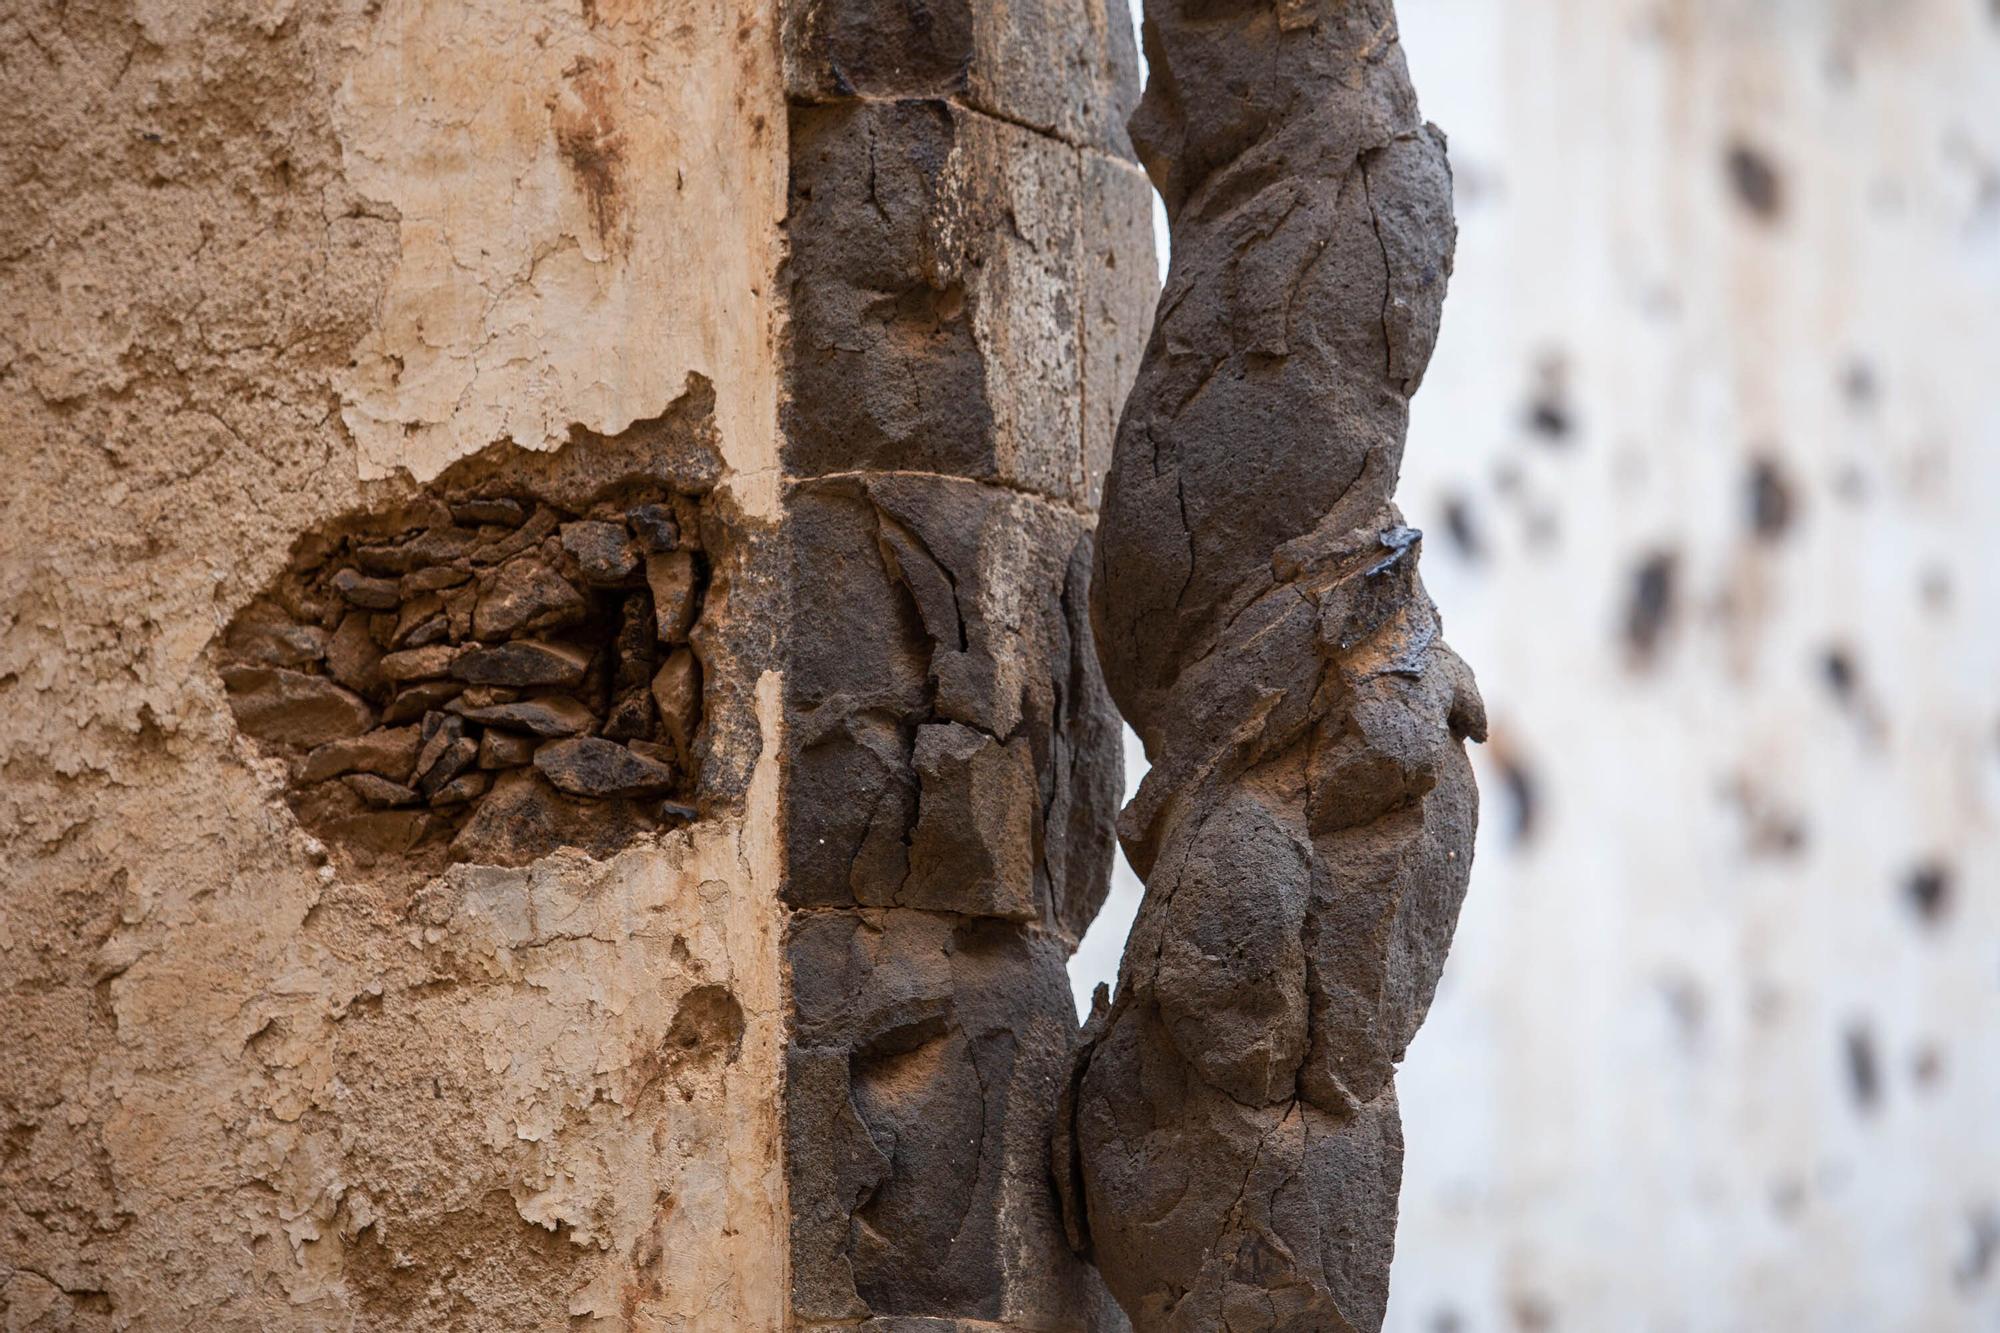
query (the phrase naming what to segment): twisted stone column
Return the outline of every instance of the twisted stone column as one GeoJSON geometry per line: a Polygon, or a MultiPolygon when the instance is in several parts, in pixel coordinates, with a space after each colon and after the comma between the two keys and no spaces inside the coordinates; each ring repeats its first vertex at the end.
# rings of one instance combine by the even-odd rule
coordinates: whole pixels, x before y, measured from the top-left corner
{"type": "Polygon", "coordinates": [[[1153,766],[1120,831],[1148,892],[1125,954],[1115,1002],[1094,1014],[1071,1084],[1056,1161],[1072,1242],[1090,1252],[1139,1330],[1377,1329],[1385,1308],[1402,1154],[1392,1072],[1429,1006],[1467,881],[1477,800],[1462,741],[1482,738],[1485,718],[1469,671],[1441,640],[1439,619],[1417,576],[1418,538],[1392,502],[1411,397],[1433,349],[1455,236],[1443,135],[1420,120],[1388,0],[1283,0],[1276,4],[1149,0],[1144,32],[1152,79],[1132,126],[1135,142],[1172,218],[1172,269],[1120,433],[1102,510],[1092,602],[1099,652],[1114,698],[1143,739],[1153,766]]]}

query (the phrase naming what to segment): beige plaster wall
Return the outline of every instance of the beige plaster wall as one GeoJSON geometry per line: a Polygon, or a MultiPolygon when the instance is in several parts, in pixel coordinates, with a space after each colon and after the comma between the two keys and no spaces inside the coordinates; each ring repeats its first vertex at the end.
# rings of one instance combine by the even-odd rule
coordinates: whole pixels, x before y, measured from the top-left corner
{"type": "Polygon", "coordinates": [[[770,292],[784,182],[784,123],[773,14],[754,5],[333,4],[146,2],[133,7],[24,3],[0,16],[0,168],[0,972],[0,1324],[13,1328],[601,1327],[776,1328],[787,1285],[776,1085],[783,1027],[775,880],[777,676],[757,682],[748,780],[705,801],[700,824],[599,864],[565,853],[518,871],[461,866],[428,886],[348,873],[301,833],[280,798],[282,776],[235,733],[209,653],[216,632],[282,565],[294,536],[502,440],[556,448],[574,425],[610,433],[665,412],[698,373],[714,385],[723,493],[752,527],[775,518],[775,365],[770,292]],[[684,999],[720,985],[745,1012],[741,1044],[678,1041],[684,999]]]}

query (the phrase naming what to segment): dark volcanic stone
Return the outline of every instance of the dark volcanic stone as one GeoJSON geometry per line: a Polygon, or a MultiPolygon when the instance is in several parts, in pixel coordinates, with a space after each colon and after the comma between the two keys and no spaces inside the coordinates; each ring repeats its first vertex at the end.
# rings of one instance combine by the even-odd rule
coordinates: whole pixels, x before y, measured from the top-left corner
{"type": "Polygon", "coordinates": [[[221,673],[239,726],[247,734],[262,740],[301,746],[313,746],[362,733],[374,725],[374,714],[365,701],[327,677],[270,667],[230,667],[221,673]]]}
{"type": "Polygon", "coordinates": [[[596,521],[578,521],[563,524],[560,531],[562,548],[575,560],[588,581],[602,585],[615,585],[631,577],[637,571],[640,553],[623,525],[596,521]]]}
{"type": "Polygon", "coordinates": [[[650,740],[655,732],[654,708],[650,692],[643,686],[633,688],[618,696],[612,703],[603,731],[605,736],[615,740],[650,740]]]}
{"type": "Polygon", "coordinates": [[[659,795],[671,790],[677,777],[673,768],[651,761],[612,741],[593,736],[552,742],[536,750],[534,765],[557,788],[574,795],[596,797],[659,795]]]}
{"type": "Polygon", "coordinates": [[[451,675],[472,684],[520,687],[542,685],[573,686],[581,682],[590,662],[590,653],[573,645],[530,640],[517,641],[465,650],[451,665],[451,675]]]}
{"type": "Polygon", "coordinates": [[[460,804],[475,800],[485,794],[491,781],[491,773],[470,770],[439,787],[430,797],[430,806],[437,807],[460,804]]]}
{"type": "Polygon", "coordinates": [[[459,736],[446,746],[433,765],[420,779],[417,789],[427,798],[435,798],[447,785],[473,765],[477,757],[479,746],[477,741],[468,736],[459,736]]]}
{"type": "Polygon", "coordinates": [[[543,737],[577,736],[592,730],[598,719],[585,705],[568,696],[549,696],[465,711],[464,716],[472,721],[530,732],[543,737]]]}
{"type": "Polygon", "coordinates": [[[679,545],[679,527],[671,508],[660,504],[648,504],[634,507],[628,514],[628,524],[648,553],[657,554],[674,550],[679,545]]]}
{"type": "Polygon", "coordinates": [[[481,593],[473,617],[474,636],[482,640],[506,639],[520,632],[581,621],[588,609],[583,595],[542,562],[532,559],[516,559],[501,567],[481,593]]]}
{"type": "Polygon", "coordinates": [[[402,600],[399,585],[393,580],[368,577],[353,569],[343,569],[334,576],[331,586],[351,605],[370,610],[385,611],[397,608],[402,600]]]}
{"type": "Polygon", "coordinates": [[[610,855],[650,826],[630,802],[577,801],[556,791],[531,768],[502,773],[451,844],[455,860],[507,866],[524,865],[562,846],[574,847],[596,856],[610,855]]]}

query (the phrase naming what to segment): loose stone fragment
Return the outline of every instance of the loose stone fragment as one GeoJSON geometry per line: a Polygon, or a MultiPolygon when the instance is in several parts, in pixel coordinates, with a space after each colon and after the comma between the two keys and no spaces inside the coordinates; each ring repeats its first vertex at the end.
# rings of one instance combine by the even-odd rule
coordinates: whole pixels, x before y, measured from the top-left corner
{"type": "Polygon", "coordinates": [[[555,531],[559,520],[555,512],[545,507],[538,507],[523,527],[499,541],[479,546],[472,551],[469,558],[476,564],[491,565],[507,561],[537,545],[555,531]]]}
{"type": "Polygon", "coordinates": [[[573,686],[581,682],[590,662],[590,652],[572,645],[531,640],[518,640],[487,647],[475,647],[460,654],[451,666],[451,674],[458,679],[474,684],[522,687],[540,685],[573,686]]]}
{"type": "Polygon", "coordinates": [[[453,660],[458,650],[447,643],[389,653],[381,659],[378,668],[381,678],[392,683],[401,684],[416,680],[437,679],[453,673],[453,660]]]}
{"type": "Polygon", "coordinates": [[[415,804],[419,798],[417,792],[406,786],[371,773],[355,773],[342,778],[342,782],[368,805],[379,807],[394,807],[415,804]]]}
{"type": "Polygon", "coordinates": [[[301,782],[318,782],[347,773],[358,771],[372,773],[396,782],[406,782],[411,778],[421,740],[419,728],[413,726],[378,729],[356,737],[331,741],[314,748],[308,755],[300,774],[301,782]]]}
{"type": "Polygon", "coordinates": [[[651,682],[651,692],[657,708],[662,731],[671,740],[684,761],[691,754],[694,733],[699,721],[700,685],[699,668],[692,650],[683,648],[670,655],[651,682]]]}
{"type": "Polygon", "coordinates": [[[673,769],[636,754],[626,747],[598,737],[585,737],[543,744],[535,753],[534,766],[559,789],[578,796],[605,797],[662,794],[672,789],[676,777],[673,769]]]}
{"type": "Polygon", "coordinates": [[[649,553],[655,554],[673,551],[679,545],[679,527],[671,508],[660,504],[646,504],[634,508],[628,514],[629,527],[649,553]]]}
{"type": "Polygon", "coordinates": [[[478,594],[477,588],[472,586],[462,586],[444,594],[445,613],[449,638],[461,641],[472,637],[472,625],[478,594]]]}
{"type": "Polygon", "coordinates": [[[464,714],[472,710],[513,702],[521,698],[521,691],[517,688],[483,685],[468,687],[447,706],[448,711],[464,714]]]}
{"type": "Polygon", "coordinates": [[[451,845],[454,860],[496,865],[523,865],[561,846],[576,847],[600,857],[615,851],[648,826],[628,802],[589,802],[562,795],[530,768],[500,774],[451,845]]]}
{"type": "Polygon", "coordinates": [[[323,659],[328,651],[329,635],[317,626],[298,625],[281,608],[270,602],[260,601],[247,606],[230,627],[223,643],[229,654],[242,661],[276,667],[296,667],[309,665],[323,659]]]}
{"type": "Polygon", "coordinates": [[[430,798],[430,803],[433,808],[466,803],[475,800],[484,795],[491,781],[491,774],[484,772],[472,771],[464,773],[439,787],[430,798]]]}
{"type": "Polygon", "coordinates": [[[503,640],[523,631],[545,628],[582,620],[588,609],[583,595],[541,561],[523,558],[508,562],[497,571],[490,586],[481,593],[473,617],[473,635],[482,640],[503,640]]]}
{"type": "Polygon", "coordinates": [[[453,518],[460,523],[518,525],[526,518],[527,510],[520,501],[497,496],[497,498],[477,498],[453,504],[451,510],[453,518]]]}
{"type": "Polygon", "coordinates": [[[390,643],[391,648],[419,647],[438,641],[444,637],[443,599],[437,593],[423,593],[402,606],[390,643]]]}
{"type": "Polygon", "coordinates": [[[531,763],[537,743],[535,739],[488,728],[482,735],[477,763],[480,768],[489,770],[516,767],[531,763]]]}
{"type": "Polygon", "coordinates": [[[560,530],[562,548],[574,559],[588,581],[602,585],[615,585],[632,576],[637,569],[640,554],[625,528],[617,524],[587,520],[563,524],[560,530]]]}
{"type": "Polygon", "coordinates": [[[642,686],[630,690],[613,700],[602,734],[614,740],[649,740],[655,732],[654,706],[649,691],[642,686]]]}
{"type": "Polygon", "coordinates": [[[464,688],[460,682],[445,680],[434,680],[411,685],[398,692],[383,713],[383,721],[391,723],[400,723],[414,720],[431,711],[441,708],[455,698],[464,688]]]}
{"type": "Polygon", "coordinates": [[[389,546],[373,546],[358,548],[354,556],[364,567],[378,574],[402,574],[428,565],[448,563],[468,554],[477,542],[477,535],[470,530],[451,527],[442,527],[426,531],[407,541],[389,546]]]}
{"type": "Polygon", "coordinates": [[[335,590],[351,605],[371,610],[384,611],[395,609],[400,604],[401,596],[398,584],[392,580],[368,577],[353,569],[343,569],[334,576],[332,583],[335,590]]]}
{"type": "Polygon", "coordinates": [[[380,681],[378,666],[382,653],[370,634],[368,614],[362,612],[350,612],[342,620],[329,641],[326,657],[327,669],[336,681],[347,688],[359,692],[371,691],[380,681]]]}
{"type": "Polygon", "coordinates": [[[400,585],[403,596],[408,597],[458,586],[468,581],[471,575],[469,570],[452,565],[433,565],[413,570],[402,578],[400,585]]]}
{"type": "Polygon", "coordinates": [[[418,790],[427,798],[433,798],[449,783],[474,764],[478,754],[478,742],[467,736],[460,736],[449,743],[426,773],[418,781],[418,790]]]}
{"type": "Polygon", "coordinates": [[[695,615],[696,572],[692,555],[684,550],[647,557],[646,574],[654,605],[657,637],[661,643],[674,644],[686,642],[695,615]]]}
{"type": "Polygon", "coordinates": [[[424,717],[420,732],[422,743],[413,770],[416,777],[422,779],[430,774],[452,744],[465,737],[465,723],[462,718],[448,713],[432,712],[424,717]]]}
{"type": "Polygon", "coordinates": [[[581,702],[566,696],[549,696],[465,711],[464,717],[474,722],[528,731],[543,737],[577,736],[594,729],[597,717],[581,702]]]}
{"type": "Polygon", "coordinates": [[[225,669],[222,675],[238,725],[244,732],[259,739],[300,746],[315,746],[332,740],[360,734],[374,724],[374,714],[365,701],[328,678],[280,668],[238,666],[225,669]]]}

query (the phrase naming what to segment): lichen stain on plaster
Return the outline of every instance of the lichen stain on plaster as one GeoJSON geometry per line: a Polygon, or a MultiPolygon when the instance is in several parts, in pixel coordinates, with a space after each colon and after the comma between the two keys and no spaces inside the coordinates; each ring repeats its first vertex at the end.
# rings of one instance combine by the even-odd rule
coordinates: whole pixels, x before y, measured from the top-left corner
{"type": "Polygon", "coordinates": [[[345,170],[354,189],[399,218],[400,258],[367,333],[336,383],[364,479],[403,469],[427,481],[455,460],[505,438],[533,450],[559,446],[573,425],[611,435],[665,410],[693,371],[718,385],[717,416],[726,451],[741,472],[763,471],[772,462],[776,375],[769,314],[785,180],[781,89],[773,23],[761,5],[748,16],[718,0],[680,0],[652,8],[610,3],[539,7],[525,24],[518,4],[479,0],[464,5],[389,0],[353,52],[334,107],[345,170]]]}

